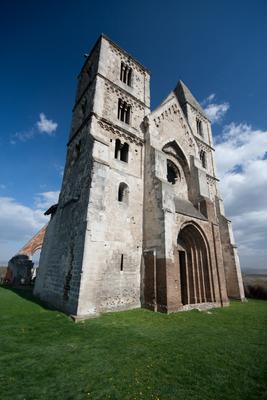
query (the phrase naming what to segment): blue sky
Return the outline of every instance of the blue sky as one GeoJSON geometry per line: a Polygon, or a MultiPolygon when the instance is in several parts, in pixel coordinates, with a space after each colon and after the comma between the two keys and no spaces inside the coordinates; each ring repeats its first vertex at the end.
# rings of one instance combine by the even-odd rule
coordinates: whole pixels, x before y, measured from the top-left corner
{"type": "Polygon", "coordinates": [[[213,130],[218,149],[218,162],[227,213],[233,220],[237,240],[245,267],[264,268],[267,255],[265,250],[267,237],[267,179],[265,171],[267,146],[266,142],[267,44],[267,1],[159,1],[104,1],[100,2],[78,1],[28,1],[5,2],[2,7],[0,28],[1,32],[0,97],[1,105],[0,172],[0,260],[4,261],[11,257],[45,220],[42,214],[44,208],[55,199],[56,193],[60,188],[76,84],[76,77],[84,61],[83,54],[89,51],[102,31],[151,70],[151,90],[152,108],[156,107],[175,85],[178,79],[182,79],[206,108],[209,107],[213,121],[213,130]],[[248,245],[245,222],[254,228],[248,245]],[[43,122],[40,126],[40,113],[43,122]]]}

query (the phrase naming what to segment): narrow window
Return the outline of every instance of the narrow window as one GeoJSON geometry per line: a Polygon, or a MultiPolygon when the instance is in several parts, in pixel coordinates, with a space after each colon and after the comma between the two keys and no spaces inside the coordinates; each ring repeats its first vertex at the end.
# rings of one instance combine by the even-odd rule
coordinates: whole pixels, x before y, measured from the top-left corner
{"type": "Polygon", "coordinates": [[[201,150],[199,154],[200,156],[201,163],[203,168],[206,168],[207,164],[206,159],[206,155],[205,151],[201,150]]]}
{"type": "Polygon", "coordinates": [[[124,83],[127,84],[129,70],[127,66],[125,68],[123,80],[124,83]]]}
{"type": "Polygon", "coordinates": [[[75,146],[75,157],[76,161],[80,156],[81,152],[81,141],[79,141],[75,146]]]}
{"type": "Polygon", "coordinates": [[[122,203],[128,204],[128,200],[129,192],[127,184],[126,184],[123,182],[122,181],[119,185],[118,192],[118,201],[122,203]]]}
{"type": "Polygon", "coordinates": [[[201,120],[197,118],[196,121],[197,129],[197,133],[201,136],[203,136],[203,131],[202,122],[201,120]]]}
{"type": "Polygon", "coordinates": [[[126,162],[128,162],[128,157],[129,147],[128,143],[124,143],[121,147],[120,154],[120,160],[126,162]]]}
{"type": "Polygon", "coordinates": [[[123,107],[123,103],[121,99],[119,99],[118,102],[118,119],[122,121],[123,121],[123,115],[124,111],[123,107]]]}
{"type": "Polygon", "coordinates": [[[120,75],[120,79],[121,81],[129,86],[131,86],[132,76],[132,68],[131,68],[124,63],[122,61],[121,66],[120,75]]]}
{"type": "Polygon", "coordinates": [[[123,62],[121,64],[120,79],[122,82],[123,80],[123,76],[125,68],[125,66],[123,62]]]}
{"type": "Polygon", "coordinates": [[[115,157],[116,159],[120,159],[121,143],[122,142],[118,139],[116,139],[115,144],[115,157]]]}
{"type": "Polygon", "coordinates": [[[132,69],[130,68],[128,73],[127,84],[129,86],[131,86],[132,78],[132,69]]]}
{"type": "Polygon", "coordinates": [[[123,271],[123,260],[124,256],[125,255],[121,254],[120,268],[120,271],[123,271]]]}
{"type": "Polygon", "coordinates": [[[131,107],[129,105],[126,107],[125,122],[128,124],[130,124],[130,119],[131,107]]]}
{"type": "Polygon", "coordinates": [[[129,105],[125,102],[120,99],[118,101],[118,112],[117,116],[119,120],[128,124],[130,124],[130,120],[131,106],[129,105]]]}
{"type": "Polygon", "coordinates": [[[81,108],[83,116],[85,116],[87,105],[87,99],[86,97],[82,100],[81,107],[81,108]]]}

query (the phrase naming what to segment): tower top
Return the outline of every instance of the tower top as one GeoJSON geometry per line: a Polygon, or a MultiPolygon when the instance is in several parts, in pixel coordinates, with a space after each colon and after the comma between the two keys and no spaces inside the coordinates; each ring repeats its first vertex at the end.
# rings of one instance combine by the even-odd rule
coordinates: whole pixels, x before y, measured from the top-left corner
{"type": "Polygon", "coordinates": [[[206,118],[208,119],[205,113],[205,112],[199,103],[192,94],[188,88],[184,83],[182,80],[179,80],[175,89],[175,94],[177,95],[179,102],[180,103],[182,107],[187,103],[191,105],[194,108],[201,114],[206,118]]]}
{"type": "Polygon", "coordinates": [[[109,42],[111,46],[115,48],[126,57],[131,60],[136,64],[140,67],[139,68],[150,75],[150,71],[143,65],[134,57],[109,38],[108,36],[103,33],[101,33],[91,50],[89,54],[85,54],[85,58],[84,63],[81,69],[81,73],[82,72],[86,64],[88,59],[90,59],[95,50],[98,46],[100,46],[102,39],[103,39],[109,42]]]}
{"type": "Polygon", "coordinates": [[[150,70],[143,65],[135,58],[130,54],[127,52],[117,44],[109,38],[106,34],[102,33],[99,38],[98,40],[102,40],[100,39],[103,38],[107,40],[110,44],[116,48],[127,57],[133,60],[141,69],[145,71],[150,75],[150,70]]]}

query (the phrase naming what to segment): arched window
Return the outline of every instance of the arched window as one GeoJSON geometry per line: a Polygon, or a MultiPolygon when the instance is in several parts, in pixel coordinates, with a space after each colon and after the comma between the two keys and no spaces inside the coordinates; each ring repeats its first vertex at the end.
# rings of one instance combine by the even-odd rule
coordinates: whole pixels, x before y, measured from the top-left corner
{"type": "Polygon", "coordinates": [[[128,143],[124,143],[121,147],[120,157],[121,161],[128,162],[128,157],[129,147],[128,143]]]}
{"type": "Polygon", "coordinates": [[[203,168],[206,168],[207,164],[206,159],[206,154],[204,150],[201,150],[199,154],[201,162],[203,168]]]}
{"type": "Polygon", "coordinates": [[[129,86],[131,86],[132,72],[132,68],[131,68],[124,63],[122,61],[121,66],[120,79],[121,81],[129,86]]]}
{"type": "Polygon", "coordinates": [[[124,162],[128,162],[129,144],[125,142],[123,145],[120,140],[121,139],[116,139],[115,144],[115,158],[124,162]]]}
{"type": "Polygon", "coordinates": [[[197,132],[200,136],[203,136],[203,129],[202,122],[201,120],[197,118],[196,120],[197,132]]]}
{"type": "Polygon", "coordinates": [[[120,153],[121,145],[121,141],[118,139],[116,139],[115,144],[115,157],[116,159],[120,159],[120,153]]]}
{"type": "Polygon", "coordinates": [[[118,201],[122,203],[128,204],[129,196],[129,190],[127,184],[123,182],[122,181],[119,185],[118,192],[118,201]]]}
{"type": "Polygon", "coordinates": [[[180,174],[178,168],[176,166],[171,160],[167,160],[167,179],[169,183],[175,184],[178,179],[180,178],[180,174]]]}
{"type": "Polygon", "coordinates": [[[131,86],[132,76],[132,69],[130,68],[128,72],[127,81],[127,85],[130,86],[131,86]]]}
{"type": "Polygon", "coordinates": [[[121,99],[119,99],[118,102],[118,112],[117,116],[119,120],[127,124],[130,124],[130,118],[131,110],[131,106],[121,99]]]}

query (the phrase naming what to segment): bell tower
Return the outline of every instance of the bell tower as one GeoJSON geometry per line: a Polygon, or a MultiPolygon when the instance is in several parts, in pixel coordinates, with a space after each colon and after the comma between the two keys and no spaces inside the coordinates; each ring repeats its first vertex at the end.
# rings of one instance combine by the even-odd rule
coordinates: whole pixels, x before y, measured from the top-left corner
{"type": "Polygon", "coordinates": [[[143,203],[143,152],[144,136],[141,128],[143,119],[150,112],[149,71],[105,36],[101,35],[91,52],[87,57],[78,78],[78,83],[68,144],[66,163],[58,207],[49,224],[42,251],[38,275],[35,287],[35,294],[45,301],[68,313],[78,316],[93,315],[101,311],[127,309],[140,306],[140,276],[142,249],[143,203]]]}

